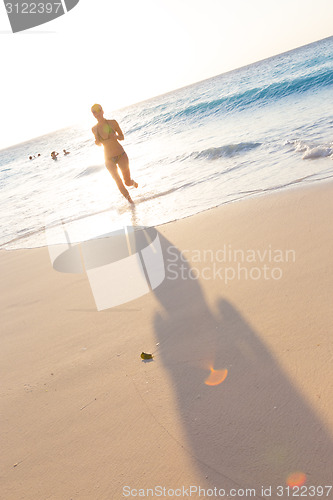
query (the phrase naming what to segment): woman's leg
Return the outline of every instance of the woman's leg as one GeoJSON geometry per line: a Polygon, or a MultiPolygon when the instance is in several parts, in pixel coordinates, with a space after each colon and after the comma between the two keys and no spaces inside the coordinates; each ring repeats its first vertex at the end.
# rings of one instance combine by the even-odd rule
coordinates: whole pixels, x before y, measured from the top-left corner
{"type": "Polygon", "coordinates": [[[119,158],[118,165],[121,171],[126,185],[128,186],[132,186],[132,185],[137,188],[138,184],[132,179],[131,178],[129,166],[129,160],[127,154],[125,153],[119,158]]]}
{"type": "Polygon", "coordinates": [[[112,161],[108,161],[107,163],[106,161],[106,167],[112,176],[116,183],[118,188],[125,198],[132,203],[133,203],[128,191],[125,187],[119,174],[117,169],[117,165],[113,162],[112,161]]]}

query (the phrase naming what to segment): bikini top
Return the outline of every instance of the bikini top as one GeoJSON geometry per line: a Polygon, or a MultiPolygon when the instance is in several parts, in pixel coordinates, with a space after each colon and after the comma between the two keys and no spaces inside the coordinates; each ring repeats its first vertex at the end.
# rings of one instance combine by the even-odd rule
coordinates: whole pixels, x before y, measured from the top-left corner
{"type": "Polygon", "coordinates": [[[98,131],[98,125],[96,131],[97,132],[97,136],[98,140],[102,143],[105,141],[109,140],[111,135],[116,135],[116,133],[108,123],[107,122],[103,124],[103,129],[106,131],[108,131],[108,137],[106,138],[101,137],[98,131]]]}

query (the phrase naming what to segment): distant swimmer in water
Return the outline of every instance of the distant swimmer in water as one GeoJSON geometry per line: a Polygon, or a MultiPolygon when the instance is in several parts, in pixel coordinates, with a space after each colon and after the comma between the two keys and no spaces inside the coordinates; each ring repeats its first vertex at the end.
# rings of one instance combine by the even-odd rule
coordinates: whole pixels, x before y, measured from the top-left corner
{"type": "Polygon", "coordinates": [[[64,149],[63,151],[64,155],[67,155],[71,153],[69,152],[64,149]]]}
{"type": "Polygon", "coordinates": [[[51,157],[53,160],[57,160],[57,156],[60,154],[54,151],[51,153],[51,157]]]}
{"type": "Polygon", "coordinates": [[[98,146],[103,145],[104,147],[105,165],[115,181],[120,191],[123,195],[130,203],[134,203],[118,172],[118,166],[121,171],[126,186],[134,186],[136,189],[139,185],[132,179],[130,173],[128,156],[119,142],[124,139],[124,135],[119,125],[116,120],[108,120],[104,118],[104,112],[101,105],[97,104],[93,104],[91,110],[98,123],[91,129],[95,137],[95,142],[98,146]]]}

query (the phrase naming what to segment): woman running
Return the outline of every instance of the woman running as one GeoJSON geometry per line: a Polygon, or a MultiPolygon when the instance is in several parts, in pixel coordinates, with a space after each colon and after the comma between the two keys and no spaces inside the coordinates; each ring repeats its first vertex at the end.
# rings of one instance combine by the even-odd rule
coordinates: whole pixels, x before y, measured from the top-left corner
{"type": "Polygon", "coordinates": [[[125,138],[116,120],[108,120],[104,118],[104,112],[101,105],[97,104],[94,104],[91,109],[94,116],[97,120],[97,124],[91,129],[95,137],[95,142],[97,146],[104,145],[105,165],[114,179],[120,191],[123,195],[130,203],[134,203],[120,176],[118,172],[118,166],[120,169],[126,186],[134,186],[136,189],[139,185],[132,179],[130,173],[128,156],[119,142],[125,138]]]}

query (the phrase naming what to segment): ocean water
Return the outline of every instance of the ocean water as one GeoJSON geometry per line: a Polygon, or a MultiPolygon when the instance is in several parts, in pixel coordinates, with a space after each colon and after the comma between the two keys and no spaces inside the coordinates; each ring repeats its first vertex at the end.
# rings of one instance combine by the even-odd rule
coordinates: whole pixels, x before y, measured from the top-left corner
{"type": "Polygon", "coordinates": [[[139,189],[129,188],[136,205],[132,208],[119,192],[104,165],[103,150],[95,145],[91,130],[78,125],[0,151],[0,193],[2,205],[0,247],[8,249],[42,246],[50,242],[45,235],[45,227],[54,229],[51,243],[61,242],[64,224],[72,241],[80,241],[108,233],[122,225],[154,226],[191,215],[236,200],[302,184],[333,178],[333,37],[326,39],[192,85],[105,115],[117,119],[126,136],[123,145],[129,157],[132,176],[139,184],[139,189]],[[61,152],[65,148],[71,152],[54,162],[49,155],[53,149],[61,152]],[[29,161],[29,156],[39,153],[40,157],[29,161]]]}

